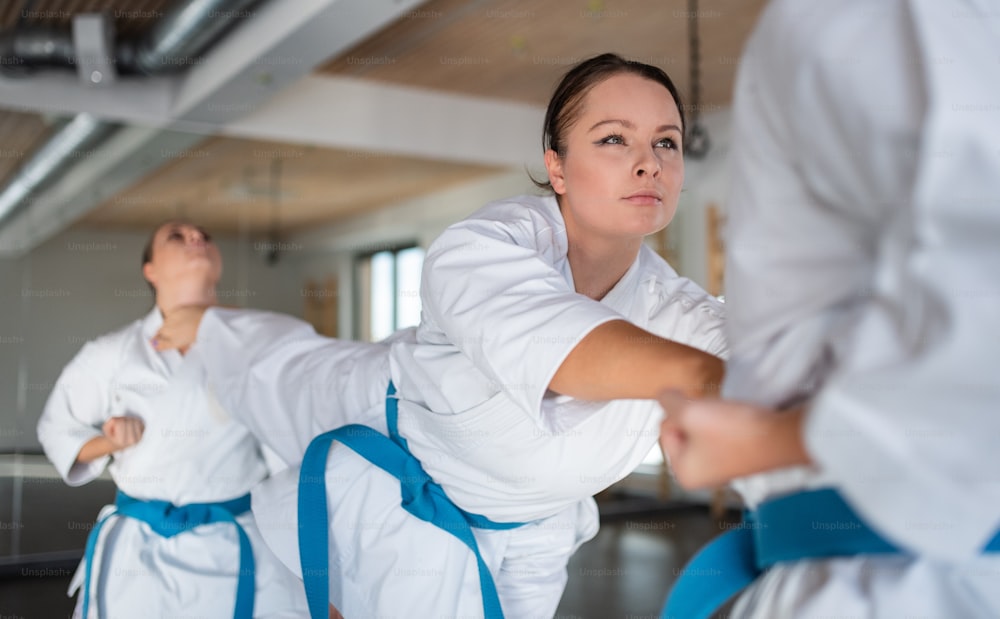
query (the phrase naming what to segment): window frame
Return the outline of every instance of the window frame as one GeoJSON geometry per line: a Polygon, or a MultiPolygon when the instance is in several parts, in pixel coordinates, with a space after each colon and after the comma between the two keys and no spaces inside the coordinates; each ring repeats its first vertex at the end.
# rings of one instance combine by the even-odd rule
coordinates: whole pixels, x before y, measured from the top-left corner
{"type": "Polygon", "coordinates": [[[399,299],[400,289],[398,261],[400,252],[412,249],[425,250],[416,240],[394,243],[387,243],[379,247],[354,254],[352,266],[353,311],[352,330],[354,340],[375,341],[372,336],[371,311],[372,300],[371,269],[372,259],[378,254],[391,253],[392,259],[391,297],[392,301],[392,333],[399,329],[399,299]],[[362,269],[364,264],[367,268],[366,273],[367,281],[362,281],[362,269]]]}

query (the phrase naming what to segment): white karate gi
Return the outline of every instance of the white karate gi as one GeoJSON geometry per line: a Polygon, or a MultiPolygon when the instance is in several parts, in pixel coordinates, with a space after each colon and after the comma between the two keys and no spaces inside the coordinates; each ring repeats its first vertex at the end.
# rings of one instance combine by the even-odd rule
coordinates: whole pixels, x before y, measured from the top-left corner
{"type": "Polygon", "coordinates": [[[298,465],[312,439],[323,432],[351,423],[372,424],[384,423],[384,400],[389,377],[388,342],[412,337],[412,329],[402,330],[380,344],[320,337],[309,323],[287,315],[253,310],[236,310],[214,307],[205,312],[189,357],[206,371],[210,392],[262,443],[270,447],[285,465],[298,465]]]}
{"type": "MultiPolygon", "coordinates": [[[[163,500],[178,504],[227,501],[245,494],[268,474],[257,441],[205,392],[203,369],[175,351],[156,352],[149,343],[163,321],[156,307],[146,317],[85,345],[60,375],[38,424],[38,436],[46,454],[67,483],[75,487],[94,480],[107,465],[118,488],[134,498],[163,500]],[[146,428],[138,444],[87,464],[75,464],[76,455],[87,441],[101,435],[100,425],[109,417],[128,415],[142,418],[146,428]]],[[[238,532],[230,522],[204,525],[166,539],[157,534],[147,524],[131,518],[114,518],[104,526],[96,553],[89,617],[133,619],[148,616],[233,617],[239,565],[238,532]]],[[[256,574],[255,618],[300,618],[307,613],[302,584],[279,563],[264,544],[250,512],[237,517],[252,543],[256,574]]],[[[83,581],[82,562],[70,589],[70,595],[83,581]]],[[[76,613],[80,615],[83,592],[79,592],[76,613]]],[[[113,510],[107,505],[97,519],[113,510]]]]}
{"type": "Polygon", "coordinates": [[[773,568],[743,595],[732,616],[766,619],[822,617],[1000,617],[1000,559],[977,552],[1000,526],[1000,415],[1000,87],[1000,6],[986,1],[893,0],[822,3],[777,0],[768,7],[748,45],[737,83],[733,150],[735,179],[729,205],[727,288],[731,356],[723,395],[772,406],[811,396],[804,437],[819,471],[790,468],[737,482],[748,503],[800,488],[836,487],[869,525],[917,557],[868,557],[805,562],[773,568]]]}
{"type": "MultiPolygon", "coordinates": [[[[635,263],[600,304],[575,293],[567,255],[567,236],[555,198],[522,197],[492,204],[450,228],[429,248],[422,285],[423,321],[416,334],[391,344],[391,376],[399,391],[399,428],[415,456],[458,506],[496,521],[531,523],[508,531],[473,530],[495,580],[506,617],[552,617],[566,582],[566,563],[574,550],[598,531],[597,510],[591,496],[629,474],[657,441],[662,411],[654,401],[583,402],[545,392],[551,377],[575,344],[596,326],[622,317],[656,334],[721,355],[725,353],[721,304],[644,247],[635,263]]],[[[334,444],[327,467],[330,537],[331,599],[347,618],[368,616],[473,617],[483,614],[477,568],[472,553],[453,536],[408,514],[400,507],[400,483],[341,445],[334,444]]],[[[254,491],[254,509],[266,539],[288,567],[298,570],[296,531],[296,470],[288,470],[254,491]]],[[[205,315],[196,344],[212,376],[227,386],[221,392],[236,394],[236,378],[224,370],[224,313],[214,309],[205,315]]],[[[355,384],[358,420],[385,433],[384,396],[388,373],[355,384]]],[[[262,347],[258,376],[291,376],[278,342],[262,347]]],[[[274,393],[310,392],[275,385],[274,393]]],[[[323,384],[324,373],[316,372],[311,380],[323,384]]],[[[331,367],[339,384],[345,372],[331,367]]]]}
{"type": "Polygon", "coordinates": [[[533,520],[553,515],[609,486],[634,470],[657,441],[662,411],[650,400],[584,402],[548,393],[547,386],[570,351],[594,328],[610,320],[625,319],[657,335],[719,355],[725,354],[721,304],[688,279],[682,277],[645,245],[635,262],[599,304],[574,292],[565,228],[555,197],[521,197],[491,204],[444,232],[428,250],[422,282],[423,312],[416,343],[400,342],[392,347],[392,375],[400,394],[400,431],[423,466],[461,508],[503,522],[533,520]]]}

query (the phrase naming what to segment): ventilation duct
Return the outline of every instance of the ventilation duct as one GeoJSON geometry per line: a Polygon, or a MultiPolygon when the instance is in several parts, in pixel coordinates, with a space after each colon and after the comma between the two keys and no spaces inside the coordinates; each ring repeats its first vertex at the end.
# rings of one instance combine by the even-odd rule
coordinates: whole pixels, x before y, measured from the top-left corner
{"type": "MultiPolygon", "coordinates": [[[[250,13],[249,9],[261,0],[182,0],[175,5],[140,38],[133,41],[125,40],[114,44],[115,55],[112,69],[123,74],[155,75],[173,72],[187,67],[235,24],[250,13]]],[[[60,126],[46,143],[37,149],[0,191],[0,223],[27,204],[32,194],[70,168],[83,152],[93,149],[120,129],[121,125],[99,120],[89,115],[82,114],[60,126]]],[[[7,31],[0,34],[0,66],[9,77],[23,76],[36,69],[63,67],[76,70],[78,62],[85,61],[80,50],[89,48],[69,32],[60,32],[48,28],[7,31]]],[[[92,19],[93,15],[79,15],[75,19],[92,19]]],[[[78,37],[81,29],[74,27],[78,37]]],[[[106,29],[110,34],[110,21],[106,29]]]]}

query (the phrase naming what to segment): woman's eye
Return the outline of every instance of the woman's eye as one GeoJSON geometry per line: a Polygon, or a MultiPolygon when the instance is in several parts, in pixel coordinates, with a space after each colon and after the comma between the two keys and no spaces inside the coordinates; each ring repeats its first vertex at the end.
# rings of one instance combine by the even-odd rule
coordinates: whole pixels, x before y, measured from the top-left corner
{"type": "Polygon", "coordinates": [[[600,144],[623,144],[625,143],[624,139],[621,135],[615,134],[606,137],[599,141],[600,144]]]}
{"type": "Polygon", "coordinates": [[[211,235],[206,231],[203,229],[199,229],[199,233],[200,233],[204,242],[210,242],[212,239],[211,235]]]}
{"type": "Polygon", "coordinates": [[[183,235],[178,231],[172,231],[168,236],[168,240],[183,240],[183,235]]]}
{"type": "Polygon", "coordinates": [[[675,141],[671,138],[662,138],[656,142],[655,146],[670,149],[677,149],[677,145],[675,141]]]}

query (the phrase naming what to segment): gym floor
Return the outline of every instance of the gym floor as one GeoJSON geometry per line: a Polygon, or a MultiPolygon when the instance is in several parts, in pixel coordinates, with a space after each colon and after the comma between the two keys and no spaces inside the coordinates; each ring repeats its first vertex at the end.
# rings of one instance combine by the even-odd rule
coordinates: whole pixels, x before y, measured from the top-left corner
{"type": "MultiPolygon", "coordinates": [[[[697,549],[726,528],[724,524],[739,521],[736,511],[727,511],[721,519],[711,518],[705,505],[678,502],[668,503],[645,498],[611,495],[599,497],[603,524],[597,537],[583,546],[570,561],[568,584],[556,616],[560,619],[651,619],[659,617],[665,595],[683,565],[697,549]]],[[[73,601],[65,594],[97,512],[103,504],[113,501],[114,485],[105,478],[79,488],[67,488],[41,456],[25,456],[18,468],[22,481],[16,485],[8,466],[0,479],[0,557],[0,619],[54,619],[72,616],[73,601]]]]}

